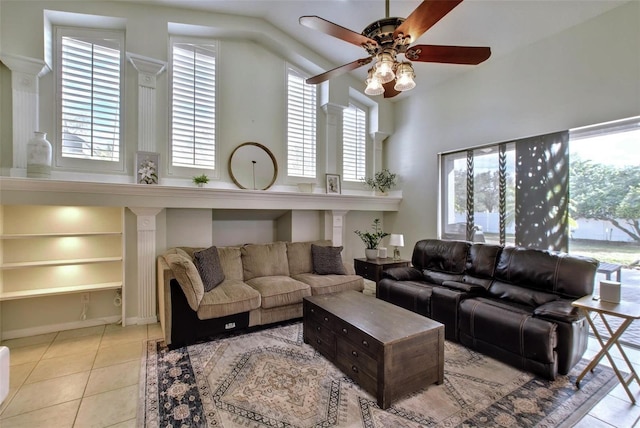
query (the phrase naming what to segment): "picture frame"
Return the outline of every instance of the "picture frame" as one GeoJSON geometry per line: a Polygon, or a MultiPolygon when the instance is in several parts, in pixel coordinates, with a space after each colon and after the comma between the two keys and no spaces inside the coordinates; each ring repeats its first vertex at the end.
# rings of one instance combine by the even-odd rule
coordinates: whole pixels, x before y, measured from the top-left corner
{"type": "Polygon", "coordinates": [[[341,194],[341,180],[339,174],[326,174],[326,194],[341,194]]]}
{"type": "Polygon", "coordinates": [[[159,153],[153,152],[138,151],[135,155],[134,172],[136,176],[136,184],[158,184],[159,158],[160,157],[159,153]]]}

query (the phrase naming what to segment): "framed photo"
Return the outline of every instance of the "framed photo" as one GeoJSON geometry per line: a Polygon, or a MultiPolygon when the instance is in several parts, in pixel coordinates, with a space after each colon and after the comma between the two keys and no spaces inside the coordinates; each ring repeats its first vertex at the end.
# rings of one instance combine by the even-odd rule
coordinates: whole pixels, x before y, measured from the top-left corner
{"type": "Polygon", "coordinates": [[[136,182],[139,184],[158,184],[159,158],[159,153],[151,152],[137,151],[135,157],[135,166],[136,182]]]}
{"type": "Polygon", "coordinates": [[[326,194],[341,194],[341,186],[340,175],[336,174],[326,174],[326,194]]]}

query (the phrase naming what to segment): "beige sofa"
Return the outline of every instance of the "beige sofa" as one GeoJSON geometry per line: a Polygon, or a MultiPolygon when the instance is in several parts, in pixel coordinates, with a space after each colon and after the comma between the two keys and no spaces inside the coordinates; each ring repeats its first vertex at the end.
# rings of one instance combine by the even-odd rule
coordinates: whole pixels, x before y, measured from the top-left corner
{"type": "Polygon", "coordinates": [[[194,263],[193,255],[197,248],[173,248],[158,257],[158,272],[157,279],[160,320],[166,343],[174,348],[195,342],[215,334],[302,317],[302,302],[304,297],[347,290],[363,291],[364,280],[354,273],[353,265],[342,263],[345,274],[314,274],[314,259],[312,255],[312,244],[324,247],[332,246],[331,240],[310,242],[277,242],[266,244],[252,244],[239,247],[217,247],[217,252],[225,280],[211,290],[205,293],[202,280],[194,263]]]}

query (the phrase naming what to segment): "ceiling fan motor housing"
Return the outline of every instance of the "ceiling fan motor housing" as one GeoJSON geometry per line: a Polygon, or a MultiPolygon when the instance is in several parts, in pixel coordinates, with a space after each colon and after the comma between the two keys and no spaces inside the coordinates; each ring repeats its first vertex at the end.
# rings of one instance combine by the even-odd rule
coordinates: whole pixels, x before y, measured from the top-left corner
{"type": "Polygon", "coordinates": [[[398,37],[394,40],[394,32],[405,20],[404,18],[394,17],[388,17],[376,21],[372,23],[363,30],[362,35],[376,41],[378,45],[367,44],[363,46],[370,55],[374,56],[384,51],[393,49],[398,53],[404,53],[410,43],[409,37],[398,37]]]}

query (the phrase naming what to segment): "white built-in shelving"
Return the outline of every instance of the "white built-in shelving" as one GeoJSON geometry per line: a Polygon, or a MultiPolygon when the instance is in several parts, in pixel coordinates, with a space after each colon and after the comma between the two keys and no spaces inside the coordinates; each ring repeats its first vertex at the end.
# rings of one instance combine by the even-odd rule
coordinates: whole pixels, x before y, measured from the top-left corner
{"type": "MultiPolygon", "coordinates": [[[[81,293],[91,293],[109,290],[120,291],[120,299],[124,298],[124,208],[116,207],[29,205],[2,205],[0,211],[0,302],[81,293]]],[[[124,321],[124,301],[121,314],[124,321]]]]}

